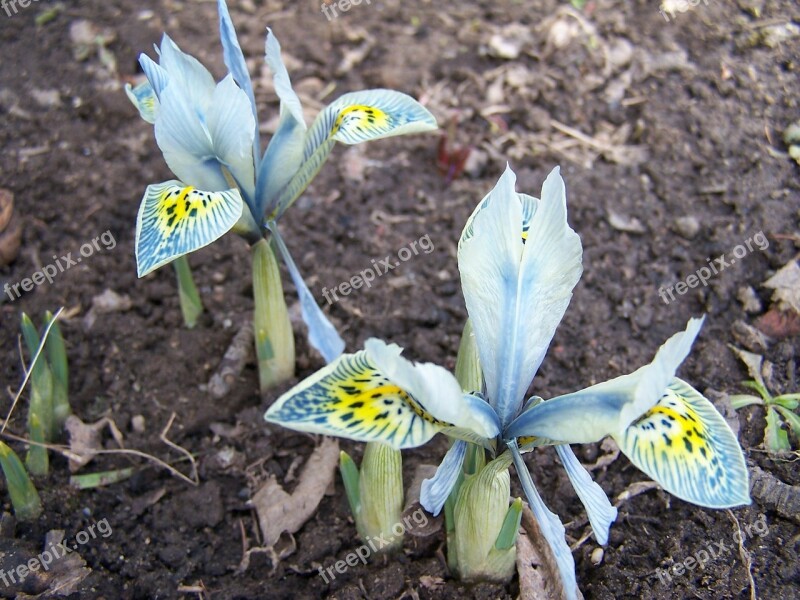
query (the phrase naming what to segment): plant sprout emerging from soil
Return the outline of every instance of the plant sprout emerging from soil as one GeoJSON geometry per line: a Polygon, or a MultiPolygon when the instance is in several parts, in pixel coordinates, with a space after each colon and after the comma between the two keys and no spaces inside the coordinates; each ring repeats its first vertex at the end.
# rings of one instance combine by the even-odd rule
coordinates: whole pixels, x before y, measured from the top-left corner
{"type": "Polygon", "coordinates": [[[766,424],[764,440],[764,445],[769,452],[774,453],[791,451],[791,445],[787,431],[783,427],[784,419],[796,438],[800,441],[800,417],[795,411],[800,405],[800,393],[791,393],[774,396],[768,391],[762,379],[743,381],[742,385],[757,392],[759,396],[744,394],[731,396],[730,400],[734,409],[738,410],[751,405],[762,405],[766,411],[766,424]]]}
{"type": "Polygon", "coordinates": [[[546,352],[582,272],[582,249],[579,237],[567,224],[565,187],[557,168],[545,179],[541,200],[515,192],[515,176],[510,167],[469,218],[458,245],[459,269],[481,374],[479,389],[464,394],[461,383],[448,371],[431,363],[413,363],[401,356],[402,348],[376,339],[367,340],[364,351],[342,356],[280,397],[264,416],[267,420],[296,430],[340,436],[358,441],[379,441],[400,449],[422,445],[439,432],[456,439],[433,478],[423,486],[421,501],[428,510],[438,514],[453,489],[462,481],[452,512],[459,573],[466,578],[509,578],[514,564],[496,551],[507,550],[518,518],[509,504],[509,467],[513,462],[532,510],[555,557],[566,597],[577,597],[574,563],[560,520],[544,506],[520,453],[544,445],[554,445],[587,512],[597,540],[604,545],[617,512],[571,451],[569,443],[593,443],[611,435],[631,461],[675,496],[700,505],[718,508],[749,504],[748,478],[742,451],[729,427],[707,399],[675,375],[701,328],[703,319],[691,319],[685,330],[672,336],[659,349],[651,363],[630,374],[543,402],[538,396],[525,402],[524,396],[546,352]],[[462,478],[465,460],[475,476],[462,478]],[[484,467],[486,450],[492,460],[484,467]]]}
{"type": "Polygon", "coordinates": [[[321,111],[309,129],[305,124],[301,103],[293,89],[275,35],[268,29],[265,60],[273,73],[275,90],[281,102],[279,126],[265,152],[261,152],[255,99],[251,80],[225,1],[219,0],[220,32],[228,74],[219,84],[196,59],[182,52],[166,34],[157,50],[159,64],[143,53],[139,60],[148,81],[126,92],[145,120],[154,124],[156,140],[176,180],[148,186],[139,209],[136,232],[137,275],[144,276],[159,267],[211,243],[229,231],[236,232],[252,245],[256,343],[262,389],[294,375],[294,344],[274,250],[282,255],[299,295],[303,317],[309,329],[309,341],[329,363],[345,349],[342,339],[317,305],[293,261],[276,222],[308,186],[326,160],[336,142],[351,144],[392,136],[434,130],[437,126],[434,117],[414,99],[400,92],[378,89],[345,94],[321,111]]]}
{"type": "Polygon", "coordinates": [[[31,357],[30,375],[31,387],[31,397],[28,412],[28,430],[31,443],[26,459],[26,465],[32,474],[40,476],[48,475],[49,467],[48,452],[45,444],[54,441],[71,412],[68,397],[68,367],[65,347],[62,335],[56,319],[48,310],[45,317],[45,329],[41,338],[31,319],[23,313],[21,321],[21,331],[31,357]]]}

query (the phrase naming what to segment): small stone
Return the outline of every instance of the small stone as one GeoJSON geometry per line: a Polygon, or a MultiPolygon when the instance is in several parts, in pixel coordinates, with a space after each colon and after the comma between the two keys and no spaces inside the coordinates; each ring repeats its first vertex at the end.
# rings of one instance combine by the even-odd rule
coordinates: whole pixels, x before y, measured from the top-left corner
{"type": "Polygon", "coordinates": [[[600,565],[602,563],[604,556],[604,549],[601,547],[596,547],[592,552],[590,556],[590,560],[593,565],[596,566],[600,565]]]}
{"type": "Polygon", "coordinates": [[[686,239],[694,239],[700,230],[700,224],[698,219],[690,214],[686,216],[678,217],[675,221],[675,226],[678,233],[686,239]]]}
{"type": "Polygon", "coordinates": [[[751,286],[746,286],[744,287],[740,287],[737,293],[737,298],[742,305],[745,312],[752,314],[756,314],[761,312],[763,308],[762,302],[755,291],[751,286]]]}
{"type": "Polygon", "coordinates": [[[144,433],[146,428],[145,426],[146,424],[144,416],[140,415],[134,415],[131,420],[131,427],[133,431],[139,434],[144,433]]]}

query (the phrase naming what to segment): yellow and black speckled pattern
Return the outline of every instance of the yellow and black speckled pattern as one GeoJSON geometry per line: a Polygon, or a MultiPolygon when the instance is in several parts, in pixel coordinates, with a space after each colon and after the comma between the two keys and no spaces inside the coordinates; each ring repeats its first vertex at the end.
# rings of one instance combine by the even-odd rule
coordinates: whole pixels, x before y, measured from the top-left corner
{"type": "Polygon", "coordinates": [[[393,117],[376,106],[354,105],[342,109],[336,118],[330,132],[331,137],[341,132],[356,137],[370,137],[387,133],[394,127],[393,117]]]}
{"type": "Polygon", "coordinates": [[[408,448],[423,444],[439,431],[449,425],[432,417],[421,404],[402,389],[390,381],[370,363],[365,351],[343,356],[313,377],[288,392],[267,414],[268,419],[293,429],[338,436],[361,441],[380,441],[398,448],[408,448]]]}
{"type": "Polygon", "coordinates": [[[228,231],[240,217],[243,205],[240,195],[236,191],[206,192],[173,181],[148,187],[140,210],[137,228],[137,259],[141,275],[180,255],[197,249],[212,242],[228,231]]]}
{"type": "Polygon", "coordinates": [[[635,464],[672,493],[688,501],[707,506],[727,506],[741,504],[742,479],[748,479],[738,443],[725,422],[710,402],[686,383],[676,378],[656,405],[632,424],[617,440],[622,450],[635,464]]]}

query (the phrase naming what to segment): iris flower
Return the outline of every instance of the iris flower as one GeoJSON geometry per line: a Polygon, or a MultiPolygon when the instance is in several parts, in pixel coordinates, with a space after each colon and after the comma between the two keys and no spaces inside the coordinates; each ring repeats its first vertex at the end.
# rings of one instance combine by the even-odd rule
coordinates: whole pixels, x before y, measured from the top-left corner
{"type": "Polygon", "coordinates": [[[320,112],[309,129],[304,121],[301,103],[292,87],[277,38],[269,29],[266,44],[266,62],[273,74],[275,90],[280,100],[280,122],[263,155],[260,148],[259,127],[252,83],[225,1],[218,0],[221,39],[228,73],[218,84],[204,66],[183,51],[165,34],[157,51],[159,63],[142,53],[139,61],[148,81],[126,92],[145,120],[155,125],[155,138],[171,171],[178,179],[148,186],[139,209],[136,232],[137,267],[139,278],[181,256],[204,247],[232,230],[253,244],[271,235],[287,266],[298,293],[311,344],[330,362],[344,350],[343,341],[316,303],[299,272],[278,229],[278,220],[307,187],[329,156],[336,142],[351,144],[403,134],[436,130],[436,119],[413,98],[396,91],[377,89],[344,94],[320,112]]]}
{"type": "Polygon", "coordinates": [[[582,247],[579,237],[567,224],[565,187],[557,167],[545,180],[540,199],[515,192],[515,175],[509,167],[469,218],[458,245],[458,262],[467,310],[473,328],[484,379],[483,389],[464,394],[452,373],[431,363],[417,364],[402,357],[400,347],[370,338],[361,352],[344,355],[279,398],[266,413],[266,420],[297,430],[338,436],[358,441],[380,441],[399,449],[420,446],[440,432],[456,439],[433,478],[424,483],[421,503],[434,514],[440,511],[461,470],[468,443],[478,443],[496,456],[509,451],[530,505],[557,560],[565,593],[573,599],[577,592],[574,564],[559,518],[545,507],[520,454],[537,446],[553,444],[586,511],[598,542],[605,544],[617,511],[573,454],[568,444],[596,442],[611,435],[629,460],[677,497],[707,507],[722,508],[750,503],[747,473],[742,452],[733,433],[710,402],[675,374],[701,328],[703,319],[691,319],[685,330],[672,336],[660,347],[652,362],[627,375],[546,401],[525,396],[568,305],[582,271],[582,247]]]}

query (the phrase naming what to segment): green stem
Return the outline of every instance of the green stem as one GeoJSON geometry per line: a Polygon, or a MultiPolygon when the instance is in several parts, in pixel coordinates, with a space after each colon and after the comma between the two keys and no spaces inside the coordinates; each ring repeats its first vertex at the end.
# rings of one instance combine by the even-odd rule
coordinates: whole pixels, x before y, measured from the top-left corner
{"type": "Polygon", "coordinates": [[[180,304],[185,326],[191,329],[197,324],[197,320],[203,311],[203,307],[198,290],[194,281],[190,266],[186,255],[177,258],[172,263],[176,273],[178,283],[180,304]]]}
{"type": "Polygon", "coordinates": [[[292,329],[283,293],[283,288],[278,265],[274,252],[266,240],[262,239],[252,246],[253,259],[254,327],[260,386],[262,392],[294,376],[295,360],[295,347],[292,329]]]}
{"type": "Polygon", "coordinates": [[[28,521],[36,518],[42,513],[42,505],[38,494],[18,456],[4,443],[0,441],[0,464],[5,476],[11,501],[16,517],[22,521],[28,521]]]}

